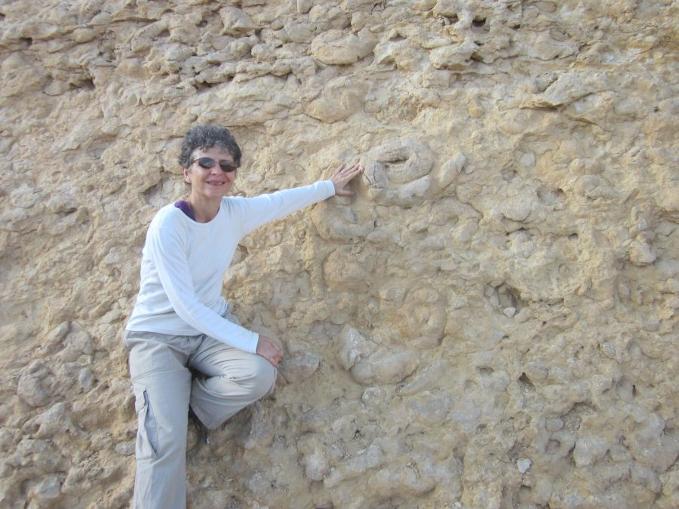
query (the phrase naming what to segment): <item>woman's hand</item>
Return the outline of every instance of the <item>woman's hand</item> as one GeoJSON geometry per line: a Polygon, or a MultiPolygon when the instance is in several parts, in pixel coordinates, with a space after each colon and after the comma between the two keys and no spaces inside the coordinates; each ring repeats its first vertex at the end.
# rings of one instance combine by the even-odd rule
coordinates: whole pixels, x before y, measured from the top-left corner
{"type": "Polygon", "coordinates": [[[347,188],[348,183],[355,177],[364,171],[364,167],[358,162],[351,165],[343,164],[338,168],[330,179],[333,183],[335,188],[335,194],[339,196],[352,196],[354,193],[347,188]]]}
{"type": "Polygon", "coordinates": [[[256,353],[266,359],[276,368],[283,359],[283,352],[281,347],[271,339],[265,336],[260,334],[258,343],[256,353]]]}

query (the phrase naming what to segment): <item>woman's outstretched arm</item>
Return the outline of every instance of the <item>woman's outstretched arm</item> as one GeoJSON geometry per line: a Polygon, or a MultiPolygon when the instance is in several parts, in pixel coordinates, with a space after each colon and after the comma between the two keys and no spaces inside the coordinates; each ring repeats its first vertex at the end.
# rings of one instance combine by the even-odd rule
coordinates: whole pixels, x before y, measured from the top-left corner
{"type": "Polygon", "coordinates": [[[235,197],[231,199],[239,212],[243,237],[258,227],[269,222],[283,218],[290,214],[307,206],[324,200],[335,195],[349,196],[353,193],[348,189],[348,184],[354,177],[362,172],[364,168],[358,163],[350,165],[343,165],[335,171],[331,178],[327,180],[322,180],[310,185],[287,189],[250,198],[235,197]]]}

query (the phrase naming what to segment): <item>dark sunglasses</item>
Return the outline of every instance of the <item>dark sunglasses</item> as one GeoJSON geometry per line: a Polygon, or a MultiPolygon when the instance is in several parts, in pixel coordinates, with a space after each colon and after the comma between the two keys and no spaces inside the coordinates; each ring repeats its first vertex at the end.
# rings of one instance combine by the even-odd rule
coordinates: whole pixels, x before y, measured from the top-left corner
{"type": "MultiPolygon", "coordinates": [[[[217,161],[210,157],[199,157],[201,158],[194,159],[191,163],[197,162],[200,167],[205,169],[209,169],[213,168],[217,161]]],[[[219,165],[222,171],[227,172],[232,172],[237,170],[238,166],[231,162],[226,160],[220,160],[219,165]]]]}

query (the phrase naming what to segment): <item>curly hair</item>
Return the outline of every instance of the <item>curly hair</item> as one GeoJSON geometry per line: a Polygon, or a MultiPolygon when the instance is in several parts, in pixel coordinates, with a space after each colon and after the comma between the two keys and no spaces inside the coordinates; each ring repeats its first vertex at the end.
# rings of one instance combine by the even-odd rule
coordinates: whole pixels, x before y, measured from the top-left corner
{"type": "Polygon", "coordinates": [[[240,167],[241,157],[241,150],[231,132],[226,128],[221,125],[198,125],[191,128],[186,134],[183,140],[179,157],[179,163],[182,168],[188,168],[191,164],[191,156],[196,149],[206,150],[215,146],[227,150],[232,157],[235,164],[240,167]]]}

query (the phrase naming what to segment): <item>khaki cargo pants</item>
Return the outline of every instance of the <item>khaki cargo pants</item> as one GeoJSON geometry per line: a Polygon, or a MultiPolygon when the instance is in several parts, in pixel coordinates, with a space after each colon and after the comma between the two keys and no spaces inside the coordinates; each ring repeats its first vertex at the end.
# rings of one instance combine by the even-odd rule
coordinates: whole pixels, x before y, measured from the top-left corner
{"type": "Polygon", "coordinates": [[[127,331],[124,342],[129,351],[130,373],[133,385],[138,423],[136,446],[136,470],[133,509],[184,509],[186,505],[186,457],[188,410],[189,406],[208,429],[214,429],[240,410],[273,390],[277,370],[263,357],[236,349],[207,336],[175,336],[146,332],[127,331]],[[191,371],[202,375],[192,377],[191,371]]]}

